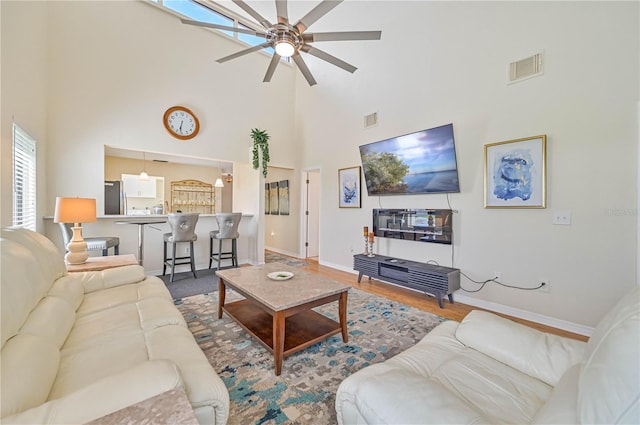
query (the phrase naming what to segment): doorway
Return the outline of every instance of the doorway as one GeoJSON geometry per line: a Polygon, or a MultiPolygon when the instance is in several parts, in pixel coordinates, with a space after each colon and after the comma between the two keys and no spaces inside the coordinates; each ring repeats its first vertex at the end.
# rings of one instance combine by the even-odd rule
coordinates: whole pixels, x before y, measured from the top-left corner
{"type": "Polygon", "coordinates": [[[320,184],[320,170],[317,169],[303,171],[303,181],[305,182],[303,192],[303,250],[305,258],[316,259],[319,255],[319,238],[320,184]]]}

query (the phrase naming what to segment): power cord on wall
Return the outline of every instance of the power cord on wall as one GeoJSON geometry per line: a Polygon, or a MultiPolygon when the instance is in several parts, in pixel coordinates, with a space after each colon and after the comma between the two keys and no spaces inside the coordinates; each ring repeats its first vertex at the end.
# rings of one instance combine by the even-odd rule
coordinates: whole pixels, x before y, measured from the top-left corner
{"type": "Polygon", "coordinates": [[[466,292],[473,293],[478,292],[482,290],[486,284],[492,282],[502,286],[514,289],[527,290],[536,290],[541,288],[545,286],[544,282],[540,283],[537,287],[523,287],[512,285],[507,284],[499,281],[497,277],[496,277],[482,281],[477,281],[472,279],[461,271],[460,274],[472,282],[481,285],[478,289],[472,290],[466,289],[462,286],[459,288],[466,292]]]}

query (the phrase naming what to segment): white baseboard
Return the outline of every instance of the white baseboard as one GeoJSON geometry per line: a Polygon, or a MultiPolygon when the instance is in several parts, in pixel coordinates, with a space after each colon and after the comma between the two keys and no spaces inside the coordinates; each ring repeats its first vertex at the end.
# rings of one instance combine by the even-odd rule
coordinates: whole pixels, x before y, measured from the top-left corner
{"type": "Polygon", "coordinates": [[[470,297],[463,294],[455,293],[454,296],[455,301],[465,304],[504,314],[559,329],[589,337],[592,335],[594,328],[587,326],[547,316],[524,310],[504,305],[470,297]]]}
{"type": "Polygon", "coordinates": [[[267,246],[265,246],[265,250],[271,251],[277,253],[299,259],[302,259],[300,258],[298,253],[291,252],[284,250],[267,246]]]}
{"type": "MultiPolygon", "coordinates": [[[[533,322],[585,336],[591,336],[593,332],[593,328],[591,327],[547,316],[512,307],[488,301],[473,298],[457,292],[454,295],[454,301],[464,304],[481,308],[487,310],[508,315],[514,317],[533,322]]],[[[336,264],[328,263],[320,261],[321,265],[329,267],[353,274],[359,273],[353,269],[336,264]]]]}

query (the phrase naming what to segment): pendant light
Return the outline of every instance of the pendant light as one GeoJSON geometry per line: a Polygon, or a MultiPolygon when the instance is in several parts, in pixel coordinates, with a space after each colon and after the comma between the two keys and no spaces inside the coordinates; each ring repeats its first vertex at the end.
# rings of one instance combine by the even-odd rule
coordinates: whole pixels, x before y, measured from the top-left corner
{"type": "Polygon", "coordinates": [[[145,168],[146,161],[145,152],[143,152],[143,169],[139,176],[139,180],[143,181],[147,181],[149,180],[149,176],[146,171],[146,166],[145,168]]]}
{"type": "MultiPolygon", "coordinates": [[[[224,185],[221,178],[219,177],[215,180],[214,187],[219,188],[223,188],[224,186],[224,185]]],[[[216,162],[217,167],[219,171],[221,171],[221,167],[219,162],[216,162]]]]}

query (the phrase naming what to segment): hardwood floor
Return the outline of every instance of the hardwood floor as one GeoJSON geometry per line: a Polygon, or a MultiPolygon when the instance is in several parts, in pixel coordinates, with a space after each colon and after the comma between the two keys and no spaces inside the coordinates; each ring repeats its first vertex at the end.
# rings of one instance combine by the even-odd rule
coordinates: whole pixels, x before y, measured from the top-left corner
{"type": "MultiPolygon", "coordinates": [[[[357,275],[317,264],[317,260],[313,258],[304,259],[309,265],[304,267],[305,270],[316,272],[331,279],[350,285],[355,288],[381,296],[452,320],[460,321],[472,310],[483,310],[479,308],[455,302],[451,304],[445,299],[444,309],[440,309],[436,299],[432,297],[407,289],[375,280],[368,280],[364,276],[361,283],[357,283],[357,275]]],[[[494,313],[512,320],[542,331],[583,341],[588,341],[588,337],[517,318],[494,312],[494,313]]]]}

